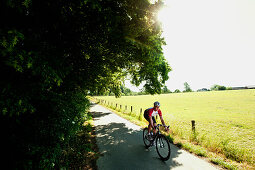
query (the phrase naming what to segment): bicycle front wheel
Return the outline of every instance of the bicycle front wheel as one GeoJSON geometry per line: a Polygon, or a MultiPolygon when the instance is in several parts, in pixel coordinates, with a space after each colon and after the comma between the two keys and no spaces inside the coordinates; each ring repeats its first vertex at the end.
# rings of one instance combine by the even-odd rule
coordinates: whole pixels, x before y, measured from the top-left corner
{"type": "Polygon", "coordinates": [[[150,144],[150,140],[148,138],[148,128],[145,128],[143,131],[143,140],[146,147],[147,148],[149,148],[150,144]]]}
{"type": "Polygon", "coordinates": [[[165,136],[161,134],[157,137],[156,142],[156,149],[159,156],[163,161],[167,161],[170,157],[170,155],[171,151],[169,142],[165,136]]]}

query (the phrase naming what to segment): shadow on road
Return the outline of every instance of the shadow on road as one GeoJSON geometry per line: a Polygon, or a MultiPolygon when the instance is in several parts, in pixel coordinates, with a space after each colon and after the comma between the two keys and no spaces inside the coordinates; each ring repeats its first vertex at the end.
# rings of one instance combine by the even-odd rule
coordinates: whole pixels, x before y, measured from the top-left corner
{"type": "Polygon", "coordinates": [[[91,114],[92,114],[94,119],[96,119],[112,114],[110,113],[96,112],[91,112],[91,114]]]}
{"type": "MultiPolygon", "coordinates": [[[[169,160],[165,162],[161,161],[158,157],[155,146],[148,149],[144,147],[142,136],[142,130],[134,130],[129,127],[127,127],[125,123],[112,122],[107,124],[98,125],[94,128],[96,128],[97,143],[99,151],[104,155],[97,160],[98,169],[151,169],[155,170],[156,169],[166,170],[182,165],[172,159],[176,158],[180,154],[179,150],[174,148],[171,145],[171,155],[169,160]]],[[[95,120],[103,118],[107,120],[111,118],[110,113],[92,112],[95,120]]]]}

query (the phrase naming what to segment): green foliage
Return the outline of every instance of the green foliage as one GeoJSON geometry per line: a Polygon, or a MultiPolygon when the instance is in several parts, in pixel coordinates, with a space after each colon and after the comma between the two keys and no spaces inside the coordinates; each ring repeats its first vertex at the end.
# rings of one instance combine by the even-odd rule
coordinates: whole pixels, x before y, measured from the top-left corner
{"type": "Polygon", "coordinates": [[[32,101],[33,105],[36,109],[35,113],[29,113],[27,112],[20,115],[5,116],[1,115],[1,129],[9,129],[2,132],[4,144],[7,148],[2,152],[6,154],[5,159],[15,161],[15,164],[12,164],[13,167],[39,168],[53,167],[59,163],[59,158],[62,154],[62,150],[68,146],[69,141],[81,127],[81,124],[88,118],[84,116],[84,113],[90,104],[82,92],[78,92],[71,91],[64,94],[50,93],[39,97],[43,97],[44,99],[36,98],[32,101]]]}
{"type": "Polygon", "coordinates": [[[226,90],[232,90],[232,87],[226,87],[226,90]]]}
{"type": "Polygon", "coordinates": [[[124,86],[119,87],[121,88],[122,95],[123,94],[126,96],[128,96],[132,94],[132,91],[128,88],[124,86]]]}
{"type": "MultiPolygon", "coordinates": [[[[217,91],[220,90],[227,90],[227,89],[225,86],[217,85],[213,85],[211,88],[211,90],[217,91]]],[[[228,90],[229,89],[231,88],[228,88],[228,90]]]]}
{"type": "Polygon", "coordinates": [[[192,91],[189,84],[186,82],[184,84],[184,91],[182,92],[192,92],[192,91]]]}
{"type": "Polygon", "coordinates": [[[173,92],[175,93],[179,93],[182,92],[178,89],[177,89],[173,92]]]}
{"type": "Polygon", "coordinates": [[[162,5],[161,1],[151,5],[147,0],[138,1],[134,0],[100,1],[89,0],[81,1],[46,1],[19,0],[15,1],[5,0],[0,5],[0,18],[1,22],[0,33],[0,73],[1,77],[0,86],[0,120],[3,142],[6,149],[1,153],[6,155],[5,159],[12,161],[10,169],[46,169],[57,168],[62,151],[67,147],[70,140],[74,137],[81,126],[82,122],[88,118],[86,113],[90,102],[85,98],[88,94],[93,95],[111,93],[118,97],[122,94],[121,88],[125,76],[129,75],[136,86],[145,81],[144,89],[151,94],[160,93],[163,85],[168,78],[168,73],[171,69],[163,56],[162,47],[165,43],[161,35],[161,29],[156,19],[157,12],[162,5]]]}
{"type": "Polygon", "coordinates": [[[166,87],[168,86],[164,86],[162,90],[163,95],[164,94],[171,93],[171,91],[166,87]]]}
{"type": "Polygon", "coordinates": [[[91,132],[93,128],[91,124],[87,123],[89,124],[84,125],[84,127],[77,132],[76,136],[73,137],[70,141],[67,148],[64,150],[61,159],[61,163],[62,167],[68,167],[68,169],[83,169],[81,168],[87,169],[91,169],[88,167],[94,166],[99,155],[97,152],[96,146],[94,145],[95,141],[95,139],[93,135],[91,135],[91,132]]]}

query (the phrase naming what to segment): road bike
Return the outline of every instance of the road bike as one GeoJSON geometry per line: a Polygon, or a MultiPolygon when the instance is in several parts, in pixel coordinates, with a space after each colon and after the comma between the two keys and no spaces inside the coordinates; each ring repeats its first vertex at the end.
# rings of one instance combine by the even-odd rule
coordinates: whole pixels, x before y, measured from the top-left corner
{"type": "Polygon", "coordinates": [[[157,133],[153,135],[150,135],[148,132],[148,127],[144,128],[143,133],[143,140],[146,148],[148,148],[154,146],[156,143],[156,149],[158,154],[161,159],[161,160],[166,161],[170,158],[171,148],[170,149],[170,144],[168,140],[165,135],[161,134],[159,127],[162,126],[169,128],[169,126],[166,126],[159,124],[156,127],[157,133]],[[152,136],[154,137],[151,137],[152,136]]]}

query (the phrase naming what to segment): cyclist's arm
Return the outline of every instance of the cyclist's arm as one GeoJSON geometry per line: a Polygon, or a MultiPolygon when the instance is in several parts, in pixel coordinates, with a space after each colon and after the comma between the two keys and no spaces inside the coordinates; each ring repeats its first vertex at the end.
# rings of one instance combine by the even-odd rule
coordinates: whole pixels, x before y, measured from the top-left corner
{"type": "Polygon", "coordinates": [[[162,116],[160,116],[160,119],[163,125],[166,126],[164,120],[162,116]]]}
{"type": "Polygon", "coordinates": [[[162,116],[160,116],[161,121],[164,126],[165,126],[165,130],[168,131],[170,129],[167,127],[166,126],[162,116]]]}
{"type": "Polygon", "coordinates": [[[152,118],[152,116],[149,116],[150,123],[152,128],[154,129],[154,124],[152,118]]]}
{"type": "Polygon", "coordinates": [[[153,110],[151,108],[148,112],[150,123],[152,128],[154,129],[154,123],[152,119],[152,114],[153,110]]]}

